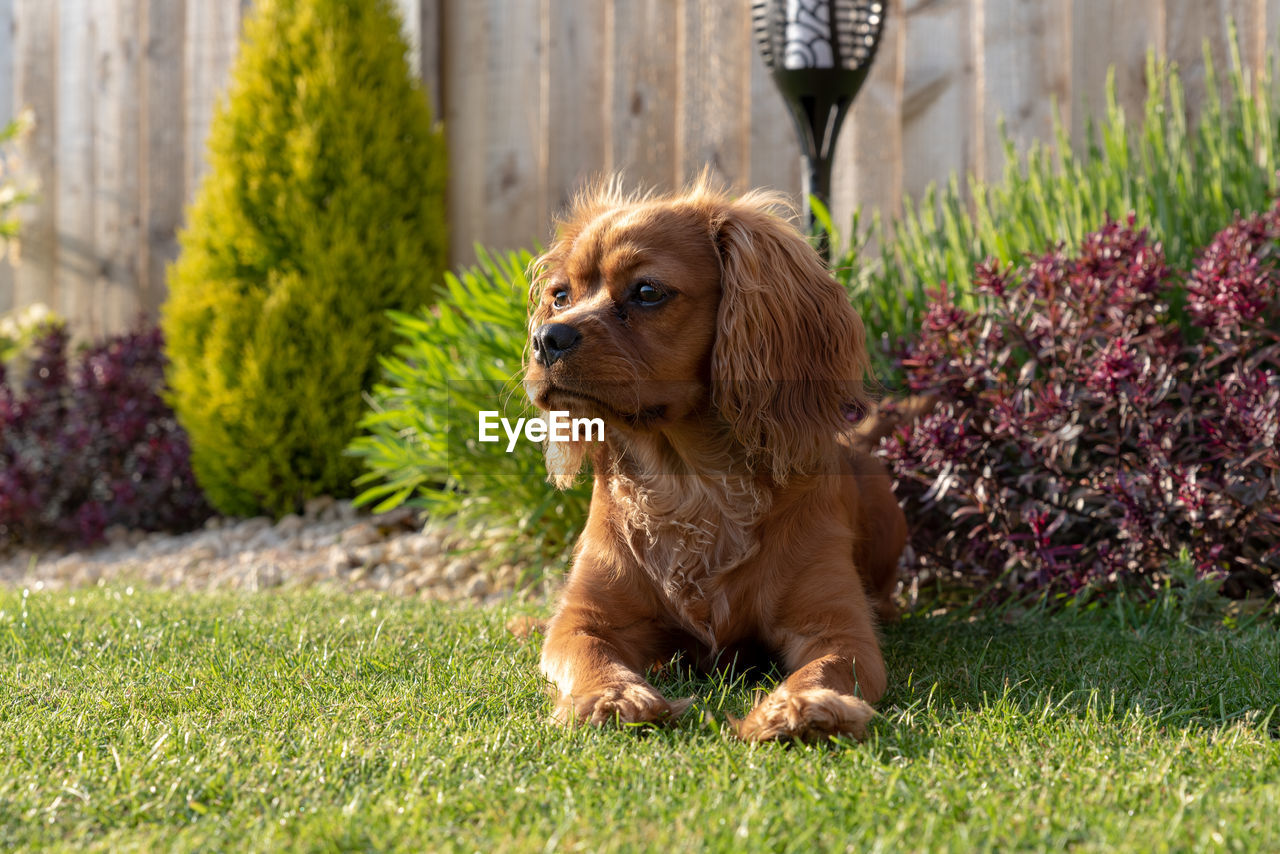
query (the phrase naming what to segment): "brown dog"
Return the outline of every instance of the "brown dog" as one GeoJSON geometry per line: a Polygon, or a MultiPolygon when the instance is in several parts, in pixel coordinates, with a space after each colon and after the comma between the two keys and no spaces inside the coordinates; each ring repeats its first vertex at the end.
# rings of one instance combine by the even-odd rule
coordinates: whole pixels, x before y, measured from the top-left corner
{"type": "Polygon", "coordinates": [[[546,460],[553,479],[565,485],[589,456],[595,475],[590,512],[559,607],[547,628],[541,668],[559,692],[554,718],[564,723],[657,722],[680,714],[690,701],[668,701],[645,679],[646,669],[682,651],[688,660],[707,667],[759,649],[790,674],[736,726],[747,740],[862,735],[887,684],[875,618],[896,615],[891,596],[907,528],[885,473],[851,435],[848,413],[870,409],[862,381],[869,368],[861,320],[806,240],[775,212],[779,200],[758,191],[734,200],[703,182],[676,196],[626,197],[611,183],[577,200],[548,252],[535,264],[526,389],[537,407],[605,421],[604,441],[550,444],[546,460]]]}

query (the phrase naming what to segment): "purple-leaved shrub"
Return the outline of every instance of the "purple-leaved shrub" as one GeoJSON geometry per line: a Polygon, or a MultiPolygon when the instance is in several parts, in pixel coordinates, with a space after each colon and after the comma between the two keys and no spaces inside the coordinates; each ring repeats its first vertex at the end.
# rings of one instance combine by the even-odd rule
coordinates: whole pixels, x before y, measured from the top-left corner
{"type": "Polygon", "coordinates": [[[0,550],[15,544],[90,544],[101,540],[107,527],[117,525],[146,530],[185,530],[200,524],[211,512],[192,476],[187,439],[162,396],[164,388],[163,340],[158,328],[122,335],[69,357],[67,332],[63,326],[54,326],[32,345],[31,358],[21,377],[8,378],[0,362],[0,550]]]}
{"type": "Polygon", "coordinates": [[[1280,212],[1280,206],[1231,224],[1202,251],[1191,273],[1180,276],[1167,269],[1161,248],[1130,223],[1111,222],[1086,238],[1076,254],[1053,251],[1016,268],[978,267],[974,285],[985,299],[975,312],[958,308],[945,287],[936,295],[917,340],[901,360],[911,390],[937,398],[935,410],[882,445],[913,526],[912,547],[923,578],[999,581],[1005,591],[1067,593],[1120,580],[1156,579],[1184,549],[1202,577],[1229,573],[1240,579],[1280,578],[1280,302],[1280,212]],[[1171,322],[1167,294],[1181,282],[1192,327],[1182,330],[1171,322]]]}

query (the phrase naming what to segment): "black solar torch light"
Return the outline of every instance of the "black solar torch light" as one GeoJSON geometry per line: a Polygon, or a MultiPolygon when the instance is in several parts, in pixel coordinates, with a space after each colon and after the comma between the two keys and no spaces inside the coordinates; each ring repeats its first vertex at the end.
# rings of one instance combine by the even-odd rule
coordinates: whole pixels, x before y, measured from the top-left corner
{"type": "MultiPolygon", "coordinates": [[[[843,119],[867,77],[880,39],[887,5],[885,0],[753,0],[754,28],[761,54],[786,102],[795,125],[805,163],[803,210],[811,231],[815,221],[809,200],[810,193],[829,208],[832,158],[843,119]]],[[[830,250],[824,235],[820,249],[826,258],[830,250]]]]}

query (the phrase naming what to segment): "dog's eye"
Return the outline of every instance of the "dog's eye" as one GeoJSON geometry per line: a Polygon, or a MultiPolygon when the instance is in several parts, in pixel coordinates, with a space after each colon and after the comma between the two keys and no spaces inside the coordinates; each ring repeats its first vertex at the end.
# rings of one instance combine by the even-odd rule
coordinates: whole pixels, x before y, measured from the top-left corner
{"type": "Polygon", "coordinates": [[[655,305],[665,300],[667,295],[661,288],[650,282],[642,282],[636,289],[633,298],[635,302],[645,305],[655,305]]]}
{"type": "Polygon", "coordinates": [[[569,304],[569,290],[564,287],[556,287],[552,293],[552,303],[555,308],[566,308],[569,304]]]}

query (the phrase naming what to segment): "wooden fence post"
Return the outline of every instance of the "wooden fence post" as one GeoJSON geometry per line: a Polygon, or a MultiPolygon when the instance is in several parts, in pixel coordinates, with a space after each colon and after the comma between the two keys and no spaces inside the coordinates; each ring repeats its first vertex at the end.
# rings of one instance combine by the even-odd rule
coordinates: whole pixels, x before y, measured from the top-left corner
{"type": "MultiPolygon", "coordinates": [[[[0,128],[5,126],[15,117],[14,100],[14,92],[15,86],[13,60],[14,55],[13,34],[14,21],[13,14],[13,0],[0,0],[0,128]]],[[[13,270],[10,260],[7,256],[0,260],[0,315],[14,307],[14,281],[13,270]]]]}
{"type": "Polygon", "coordinates": [[[57,131],[57,5],[46,0],[14,0],[15,27],[14,31],[15,101],[32,110],[36,124],[24,148],[24,165],[37,182],[36,197],[23,221],[22,242],[24,256],[14,275],[13,303],[18,307],[41,301],[54,308],[59,303],[56,274],[58,247],[56,220],[56,203],[58,176],[56,155],[57,131]]]}
{"type": "Polygon", "coordinates": [[[185,5],[167,0],[141,0],[143,58],[141,72],[141,146],[139,162],[141,205],[140,237],[142,242],[139,291],[141,307],[149,313],[156,313],[166,295],[166,268],[177,256],[177,233],[187,195],[183,129],[187,126],[184,93],[183,39],[185,32],[185,5]]]}

